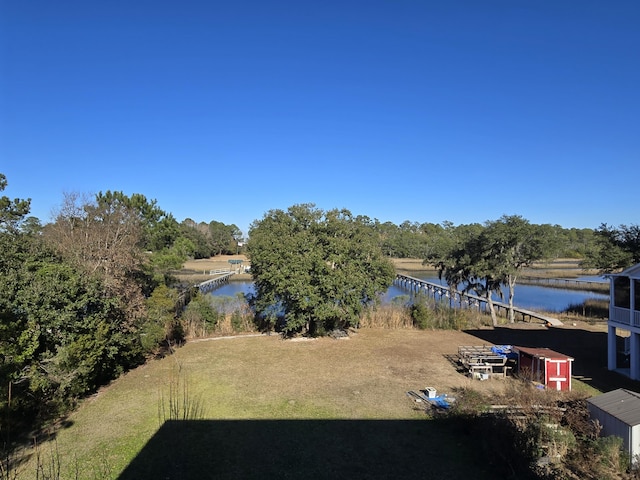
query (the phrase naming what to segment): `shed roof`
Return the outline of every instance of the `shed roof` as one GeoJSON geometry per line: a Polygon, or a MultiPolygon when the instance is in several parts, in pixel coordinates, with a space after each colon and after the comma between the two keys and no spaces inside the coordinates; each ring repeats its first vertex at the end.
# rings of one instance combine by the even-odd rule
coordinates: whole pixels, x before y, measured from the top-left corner
{"type": "Polygon", "coordinates": [[[519,347],[513,347],[513,351],[521,352],[531,356],[536,357],[543,359],[566,360],[571,361],[575,360],[573,358],[564,354],[555,351],[548,348],[541,348],[519,347]]]}
{"type": "Polygon", "coordinates": [[[640,394],[626,389],[618,389],[587,399],[587,402],[616,418],[626,424],[633,427],[640,424],[640,394]]]}

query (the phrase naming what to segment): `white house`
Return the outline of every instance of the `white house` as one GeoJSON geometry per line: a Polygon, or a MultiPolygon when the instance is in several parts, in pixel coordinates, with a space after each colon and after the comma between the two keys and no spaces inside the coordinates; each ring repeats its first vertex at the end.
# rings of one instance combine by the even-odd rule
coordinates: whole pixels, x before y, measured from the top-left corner
{"type": "Polygon", "coordinates": [[[624,446],[630,457],[632,463],[637,464],[640,453],[640,394],[624,389],[619,389],[587,399],[587,407],[592,419],[598,421],[602,428],[599,436],[616,436],[622,438],[624,446]]]}
{"type": "Polygon", "coordinates": [[[610,296],[608,328],[608,369],[620,371],[624,374],[628,373],[618,365],[616,329],[630,333],[625,349],[629,356],[629,367],[628,374],[631,379],[640,380],[640,263],[617,274],[610,274],[610,296]]]}

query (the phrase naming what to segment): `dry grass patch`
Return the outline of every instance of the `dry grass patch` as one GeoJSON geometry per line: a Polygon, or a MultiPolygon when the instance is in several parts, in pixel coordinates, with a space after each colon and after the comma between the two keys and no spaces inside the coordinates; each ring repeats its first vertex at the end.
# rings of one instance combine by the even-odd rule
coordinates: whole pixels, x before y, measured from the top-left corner
{"type": "Polygon", "coordinates": [[[392,262],[397,272],[407,274],[426,271],[435,271],[435,268],[429,265],[423,265],[423,259],[399,258],[392,258],[392,262]]]}
{"type": "Polygon", "coordinates": [[[209,271],[213,269],[223,269],[230,268],[229,260],[242,260],[244,266],[249,264],[248,258],[244,255],[219,255],[206,259],[188,260],[183,266],[183,270],[192,271],[198,273],[204,273],[208,274],[209,271]]]}

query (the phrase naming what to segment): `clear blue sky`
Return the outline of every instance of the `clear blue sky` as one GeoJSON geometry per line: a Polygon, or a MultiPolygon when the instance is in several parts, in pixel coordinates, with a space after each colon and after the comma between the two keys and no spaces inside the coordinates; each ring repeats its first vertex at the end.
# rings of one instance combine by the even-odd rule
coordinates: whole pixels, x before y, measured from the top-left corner
{"type": "Polygon", "coordinates": [[[482,222],[517,213],[535,223],[559,224],[567,228],[640,223],[638,204],[640,145],[640,2],[636,0],[487,0],[449,1],[403,0],[278,1],[0,0],[0,170],[9,180],[6,196],[32,199],[32,214],[46,222],[66,192],[92,193],[107,190],[141,193],[177,218],[234,223],[246,233],[250,223],[271,209],[311,202],[323,209],[342,208],[386,222],[482,222]]]}

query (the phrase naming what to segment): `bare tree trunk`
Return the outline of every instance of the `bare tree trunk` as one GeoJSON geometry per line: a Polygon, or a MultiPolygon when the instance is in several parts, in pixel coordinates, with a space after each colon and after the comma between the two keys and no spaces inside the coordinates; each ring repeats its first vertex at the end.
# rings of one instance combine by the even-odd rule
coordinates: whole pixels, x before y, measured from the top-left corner
{"type": "Polygon", "coordinates": [[[495,309],[495,307],[491,296],[491,292],[489,291],[486,295],[485,297],[487,301],[489,308],[492,320],[492,323],[494,327],[498,325],[497,316],[495,309]]]}
{"type": "Polygon", "coordinates": [[[509,305],[508,312],[508,316],[510,324],[515,322],[515,315],[513,303],[514,293],[516,281],[516,275],[508,275],[508,285],[509,289],[508,304],[509,305]]]}

